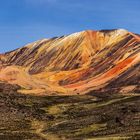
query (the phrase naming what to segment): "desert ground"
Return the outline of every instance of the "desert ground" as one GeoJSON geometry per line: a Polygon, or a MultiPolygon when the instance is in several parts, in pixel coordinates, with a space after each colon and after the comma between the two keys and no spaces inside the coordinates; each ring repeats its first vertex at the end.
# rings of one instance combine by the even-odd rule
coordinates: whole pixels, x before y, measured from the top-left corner
{"type": "Polygon", "coordinates": [[[63,96],[38,96],[24,95],[16,92],[16,87],[12,89],[7,85],[0,84],[1,88],[6,87],[6,90],[0,90],[0,140],[96,140],[100,139],[107,140],[120,140],[127,139],[129,140],[140,139],[140,107],[139,109],[140,102],[140,98],[139,94],[135,94],[131,93],[126,95],[109,93],[90,93],[87,95],[63,96]]]}

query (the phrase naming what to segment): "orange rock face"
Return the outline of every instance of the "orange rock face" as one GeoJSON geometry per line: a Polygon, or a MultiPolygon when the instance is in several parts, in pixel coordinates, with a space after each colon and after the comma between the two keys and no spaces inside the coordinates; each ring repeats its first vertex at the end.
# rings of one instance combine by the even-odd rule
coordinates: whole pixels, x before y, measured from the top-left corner
{"type": "Polygon", "coordinates": [[[127,89],[127,87],[136,87],[134,88],[128,88],[134,91],[138,90],[139,86],[140,78],[139,70],[140,58],[140,39],[139,35],[134,34],[122,29],[116,30],[108,30],[94,31],[90,30],[72,34],[67,36],[58,37],[50,39],[46,39],[40,40],[13,51],[5,53],[0,55],[0,81],[7,82],[11,84],[16,84],[22,87],[21,92],[27,94],[53,94],[51,93],[60,94],[85,94],[91,91],[102,91],[111,90],[123,91],[122,88],[127,89]]]}

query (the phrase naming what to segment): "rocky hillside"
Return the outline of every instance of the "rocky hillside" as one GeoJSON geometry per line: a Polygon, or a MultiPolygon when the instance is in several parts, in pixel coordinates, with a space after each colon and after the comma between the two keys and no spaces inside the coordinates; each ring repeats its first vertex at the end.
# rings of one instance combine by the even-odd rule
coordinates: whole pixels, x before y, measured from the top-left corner
{"type": "Polygon", "coordinates": [[[41,94],[83,94],[88,93],[91,91],[102,92],[109,91],[126,93],[131,92],[138,92],[140,88],[139,86],[140,78],[140,36],[138,35],[122,29],[117,30],[108,30],[94,31],[90,30],[76,33],[70,35],[40,40],[10,52],[5,53],[0,55],[0,81],[18,85],[22,87],[19,91],[20,92],[28,94],[28,93],[41,94]]]}

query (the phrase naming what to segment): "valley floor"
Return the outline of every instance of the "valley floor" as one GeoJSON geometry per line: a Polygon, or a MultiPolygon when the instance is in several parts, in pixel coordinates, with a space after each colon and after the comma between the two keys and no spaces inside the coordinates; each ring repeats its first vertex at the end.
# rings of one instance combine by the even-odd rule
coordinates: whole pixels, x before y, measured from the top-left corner
{"type": "Polygon", "coordinates": [[[42,97],[38,96],[27,96],[16,93],[2,93],[1,91],[0,96],[0,140],[63,140],[107,140],[136,139],[140,139],[140,94],[127,95],[113,94],[101,94],[87,95],[65,96],[46,96],[42,97]]]}

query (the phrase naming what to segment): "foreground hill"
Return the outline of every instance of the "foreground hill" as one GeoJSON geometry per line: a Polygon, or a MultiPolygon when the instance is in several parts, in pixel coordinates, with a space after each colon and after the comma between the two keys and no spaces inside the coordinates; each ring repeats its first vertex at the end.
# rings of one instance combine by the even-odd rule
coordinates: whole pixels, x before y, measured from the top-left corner
{"type": "Polygon", "coordinates": [[[21,86],[22,88],[20,92],[28,94],[28,93],[41,94],[83,94],[88,93],[91,91],[102,92],[109,91],[126,93],[131,92],[139,92],[140,73],[139,75],[140,65],[140,36],[122,29],[116,30],[109,30],[93,31],[91,30],[75,33],[67,36],[57,37],[50,39],[43,39],[27,45],[23,47],[10,52],[5,53],[0,55],[0,81],[21,86]]]}
{"type": "Polygon", "coordinates": [[[0,83],[0,140],[49,140],[140,140],[140,98],[139,94],[127,95],[117,94],[99,93],[101,94],[96,93],[91,95],[63,96],[35,96],[20,94],[16,93],[17,86],[14,87],[4,83],[0,83]],[[1,92],[1,87],[5,87],[5,91],[1,92]]]}

